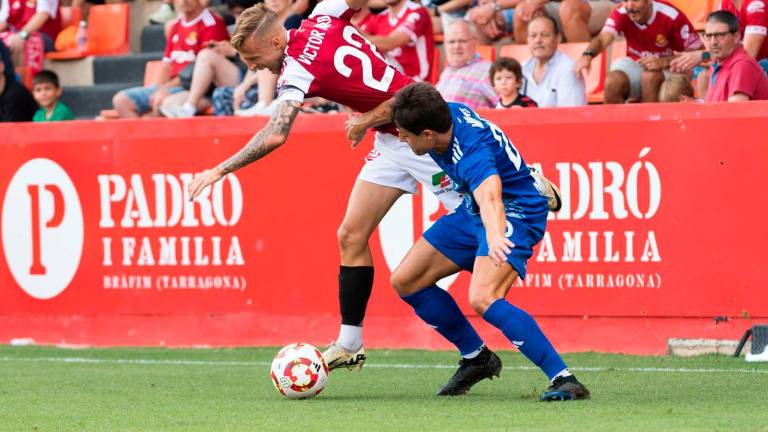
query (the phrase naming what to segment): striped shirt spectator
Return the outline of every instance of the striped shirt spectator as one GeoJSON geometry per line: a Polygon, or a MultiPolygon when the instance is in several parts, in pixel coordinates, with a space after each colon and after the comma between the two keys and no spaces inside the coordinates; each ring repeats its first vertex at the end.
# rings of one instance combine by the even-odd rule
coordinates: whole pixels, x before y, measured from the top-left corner
{"type": "Polygon", "coordinates": [[[481,59],[476,51],[478,42],[475,32],[465,20],[459,20],[452,23],[445,36],[446,66],[441,74],[436,87],[446,101],[462,103],[474,109],[495,107],[498,98],[490,82],[489,77],[491,62],[481,59]]]}

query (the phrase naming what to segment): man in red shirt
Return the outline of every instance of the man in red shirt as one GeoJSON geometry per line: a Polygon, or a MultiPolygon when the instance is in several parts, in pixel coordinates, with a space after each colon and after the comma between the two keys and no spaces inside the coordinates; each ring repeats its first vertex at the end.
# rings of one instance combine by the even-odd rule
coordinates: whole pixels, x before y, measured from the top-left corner
{"type": "Polygon", "coordinates": [[[739,41],[739,20],[733,13],[720,10],[709,15],[705,29],[705,41],[714,61],[711,67],[711,86],[706,96],[706,102],[713,102],[759,100],[768,100],[768,78],[758,63],[745,49],[739,41]]]}
{"type": "Polygon", "coordinates": [[[622,6],[613,11],[601,33],[594,39],[578,61],[575,67],[577,74],[589,69],[593,58],[614,41],[616,36],[623,34],[627,41],[627,57],[614,61],[606,78],[605,95],[605,103],[623,103],[628,100],[641,100],[645,102],[654,102],[658,100],[659,89],[666,76],[670,74],[668,69],[676,52],[699,50],[703,45],[695,30],[689,20],[680,10],[668,3],[657,0],[626,0],[622,6]]]}
{"type": "Polygon", "coordinates": [[[14,65],[20,66],[24,64],[23,59],[26,45],[31,35],[39,35],[42,39],[45,52],[53,51],[55,39],[61,28],[61,21],[59,13],[59,0],[1,0],[0,5],[0,38],[6,43],[12,54],[14,65]]]}
{"type": "Polygon", "coordinates": [[[223,19],[205,8],[199,0],[175,0],[175,6],[181,17],[171,26],[167,39],[165,54],[163,60],[165,64],[156,83],[148,87],[134,87],[119,92],[113,98],[113,104],[120,118],[135,118],[143,115],[157,116],[162,102],[167,96],[184,90],[181,86],[181,82],[178,76],[181,71],[195,60],[197,53],[207,46],[212,42],[227,40],[229,36],[223,19]]]}
{"type": "Polygon", "coordinates": [[[361,29],[366,37],[377,47],[379,51],[384,53],[387,60],[401,72],[417,81],[426,81],[430,76],[435,47],[432,23],[427,9],[419,4],[408,0],[385,0],[387,9],[371,17],[362,24],[361,29]]]}

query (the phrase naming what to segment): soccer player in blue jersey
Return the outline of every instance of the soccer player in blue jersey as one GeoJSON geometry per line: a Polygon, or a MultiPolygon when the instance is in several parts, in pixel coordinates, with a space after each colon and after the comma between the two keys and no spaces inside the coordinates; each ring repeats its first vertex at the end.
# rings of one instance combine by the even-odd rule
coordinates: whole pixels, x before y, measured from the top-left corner
{"type": "Polygon", "coordinates": [[[439,394],[464,394],[478,381],[498,375],[502,365],[497,356],[485,347],[450,295],[435,284],[439,279],[463,270],[472,272],[468,298],[473,309],[488,322],[499,329],[526,357],[540,368],[552,382],[542,400],[588,399],[591,393],[574,376],[531,316],[508,302],[504,296],[518,277],[525,277],[526,263],[544,234],[548,212],[547,199],[538,191],[534,178],[519,152],[497,126],[480,117],[465,105],[445,102],[436,89],[425,82],[407,86],[398,92],[392,105],[392,117],[402,140],[407,142],[417,155],[429,154],[454,182],[454,187],[465,196],[463,203],[453,212],[440,218],[411,249],[392,276],[392,284],[404,300],[412,306],[419,317],[456,345],[462,354],[482,349],[481,354],[472,359],[461,359],[459,369],[439,394]]]}

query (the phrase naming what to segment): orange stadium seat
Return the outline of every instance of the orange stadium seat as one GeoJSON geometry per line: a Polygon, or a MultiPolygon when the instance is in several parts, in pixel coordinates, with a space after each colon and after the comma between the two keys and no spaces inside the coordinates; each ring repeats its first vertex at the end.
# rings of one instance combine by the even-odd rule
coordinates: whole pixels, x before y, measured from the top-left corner
{"type": "Polygon", "coordinates": [[[430,76],[428,79],[429,83],[435,84],[438,82],[441,71],[441,51],[439,47],[435,47],[433,58],[431,71],[430,76]]]}
{"type": "MultiPolygon", "coordinates": [[[[607,66],[606,52],[604,51],[593,59],[590,71],[586,78],[585,87],[587,96],[602,92],[604,88],[607,66]]],[[[579,43],[564,43],[559,45],[559,49],[575,61],[579,59],[588,46],[589,42],[583,42],[579,43]]]]}
{"type": "Polygon", "coordinates": [[[129,24],[130,12],[128,4],[117,4],[95,5],[89,8],[87,48],[83,51],[75,49],[46,54],[46,59],[57,60],[68,60],[77,59],[92,55],[115,55],[126,54],[130,51],[129,40],[129,24]]]}
{"type": "Polygon", "coordinates": [[[495,60],[495,46],[491,45],[479,45],[477,48],[477,52],[484,60],[493,61],[495,60]]]}
{"type": "Polygon", "coordinates": [[[500,51],[499,53],[501,57],[507,57],[512,58],[516,60],[521,64],[531,57],[530,49],[527,45],[523,44],[511,44],[507,45],[500,46],[500,51]]]}
{"type": "Polygon", "coordinates": [[[671,3],[681,10],[689,19],[692,23],[697,31],[702,31],[705,25],[707,16],[713,11],[715,10],[715,6],[716,0],[671,0],[671,3]]]}

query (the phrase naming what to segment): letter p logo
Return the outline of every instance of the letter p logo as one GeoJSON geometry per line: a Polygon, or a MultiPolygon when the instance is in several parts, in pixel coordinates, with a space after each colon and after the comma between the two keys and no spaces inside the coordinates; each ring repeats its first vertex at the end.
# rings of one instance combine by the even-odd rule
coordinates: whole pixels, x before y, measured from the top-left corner
{"type": "Polygon", "coordinates": [[[48,159],[39,158],[28,161],[14,174],[4,198],[2,210],[2,239],[5,257],[14,279],[25,292],[38,299],[50,299],[61,293],[69,284],[78,268],[83,246],[83,217],[77,192],[67,173],[56,163],[48,159]]]}

